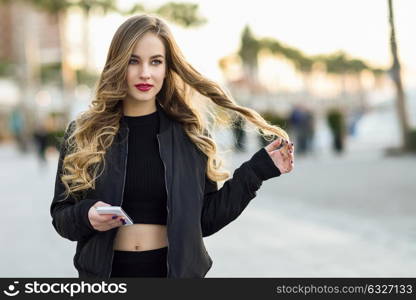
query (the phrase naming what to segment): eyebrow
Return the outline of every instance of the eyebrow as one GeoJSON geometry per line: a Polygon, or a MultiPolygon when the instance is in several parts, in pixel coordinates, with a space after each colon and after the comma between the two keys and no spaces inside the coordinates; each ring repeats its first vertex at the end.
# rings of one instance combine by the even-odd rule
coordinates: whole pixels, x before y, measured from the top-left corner
{"type": "MultiPolygon", "coordinates": [[[[158,57],[164,58],[164,56],[160,54],[156,54],[158,55],[154,55],[150,57],[151,59],[156,58],[160,58],[158,57]]],[[[138,58],[140,58],[140,56],[133,54],[132,53],[131,57],[138,58]]]]}

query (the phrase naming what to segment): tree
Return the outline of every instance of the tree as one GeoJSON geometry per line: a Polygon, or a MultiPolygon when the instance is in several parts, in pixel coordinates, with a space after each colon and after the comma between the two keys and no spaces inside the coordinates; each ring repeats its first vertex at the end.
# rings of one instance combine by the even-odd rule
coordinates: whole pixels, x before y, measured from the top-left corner
{"type": "Polygon", "coordinates": [[[261,44],[253,35],[249,27],[250,26],[245,26],[242,35],[241,40],[241,44],[240,49],[238,53],[241,58],[243,64],[244,74],[246,77],[253,81],[257,81],[258,58],[258,54],[261,48],[261,44]]]}
{"type": "Polygon", "coordinates": [[[175,23],[184,27],[196,27],[205,24],[208,20],[198,15],[198,4],[186,3],[181,3],[169,2],[156,9],[155,13],[175,23]]]}
{"type": "MultiPolygon", "coordinates": [[[[325,67],[326,73],[334,75],[340,79],[340,94],[345,95],[347,91],[345,86],[347,77],[353,77],[356,82],[360,100],[362,106],[366,108],[364,92],[362,88],[361,75],[363,71],[370,71],[376,79],[385,72],[380,69],[376,69],[369,66],[364,62],[358,59],[348,57],[345,53],[341,52],[325,55],[308,56],[298,49],[284,44],[276,39],[268,37],[260,39],[256,39],[247,25],[243,31],[241,39],[241,46],[238,52],[242,62],[245,76],[253,80],[257,79],[258,59],[258,54],[262,49],[267,50],[273,54],[286,58],[302,76],[304,86],[305,94],[309,96],[311,88],[311,77],[314,71],[315,64],[320,63],[325,67]]],[[[224,58],[221,62],[221,68],[225,71],[228,60],[224,58]]]]}
{"type": "Polygon", "coordinates": [[[390,46],[393,62],[390,72],[392,76],[393,81],[396,88],[396,95],[397,93],[396,104],[397,110],[403,142],[402,147],[403,150],[408,150],[410,147],[410,129],[409,122],[406,109],[406,101],[401,76],[401,67],[398,55],[398,49],[395,31],[394,18],[394,13],[393,9],[392,0],[388,0],[389,17],[390,33],[390,46]]]}

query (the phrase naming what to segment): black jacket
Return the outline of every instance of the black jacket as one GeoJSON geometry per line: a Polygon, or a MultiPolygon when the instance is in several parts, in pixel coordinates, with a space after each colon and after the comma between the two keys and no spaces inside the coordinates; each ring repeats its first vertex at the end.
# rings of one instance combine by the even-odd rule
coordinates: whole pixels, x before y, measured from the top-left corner
{"type": "MultiPolygon", "coordinates": [[[[165,168],[165,179],[167,194],[167,219],[168,253],[167,258],[168,278],[203,278],[212,266],[212,261],[204,246],[203,238],[216,232],[238,217],[248,204],[255,196],[263,181],[269,178],[279,176],[280,172],[264,148],[255,153],[251,159],[235,170],[232,177],[218,190],[217,183],[208,179],[205,173],[207,158],[193,143],[186,134],[179,123],[170,119],[158,103],[157,108],[160,119],[160,132],[158,136],[160,155],[165,168]]],[[[64,186],[60,178],[63,158],[66,154],[66,140],[75,127],[75,121],[71,122],[66,130],[60,153],[53,200],[50,209],[53,226],[61,236],[72,241],[77,241],[76,253],[73,262],[81,278],[90,277],[105,279],[110,278],[113,256],[113,243],[118,227],[105,231],[98,231],[93,228],[88,219],[88,211],[98,200],[120,207],[122,203],[126,169],[128,145],[128,128],[126,123],[122,120],[113,143],[105,155],[105,166],[103,174],[97,179],[95,190],[90,189],[83,193],[81,200],[75,200],[72,196],[62,202],[64,186]]]]}

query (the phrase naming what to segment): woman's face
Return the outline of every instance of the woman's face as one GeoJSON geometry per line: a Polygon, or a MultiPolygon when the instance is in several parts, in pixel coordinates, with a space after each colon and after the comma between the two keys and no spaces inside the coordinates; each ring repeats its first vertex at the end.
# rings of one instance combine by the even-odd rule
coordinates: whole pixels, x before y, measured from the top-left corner
{"type": "Polygon", "coordinates": [[[165,49],[164,45],[160,39],[152,32],[147,32],[136,44],[129,62],[127,73],[127,77],[128,91],[126,99],[128,101],[155,101],[156,96],[162,87],[166,72],[165,49]]]}

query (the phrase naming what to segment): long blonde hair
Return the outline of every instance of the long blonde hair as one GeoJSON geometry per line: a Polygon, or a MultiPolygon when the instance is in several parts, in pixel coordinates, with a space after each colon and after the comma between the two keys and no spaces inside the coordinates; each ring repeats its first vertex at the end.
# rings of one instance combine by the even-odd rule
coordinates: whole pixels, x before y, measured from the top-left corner
{"type": "MultiPolygon", "coordinates": [[[[165,80],[157,98],[166,113],[173,119],[179,122],[195,146],[207,156],[206,174],[210,180],[219,181],[227,179],[229,175],[228,171],[220,170],[221,162],[217,153],[217,146],[210,134],[210,130],[203,120],[202,113],[192,102],[191,92],[196,92],[209,99],[221,109],[225,109],[250,121],[260,133],[268,140],[278,136],[288,139],[288,135],[284,130],[265,121],[256,111],[236,104],[231,95],[214,82],[204,77],[187,62],[176,43],[166,23],[158,17],[149,15],[132,16],[120,26],[112,39],[105,65],[96,86],[93,100],[88,109],[77,117],[74,130],[68,137],[66,146],[69,150],[64,159],[61,178],[66,190],[66,197],[79,191],[84,191],[91,188],[95,190],[95,181],[101,174],[103,170],[98,175],[100,167],[105,163],[104,156],[107,150],[111,145],[119,129],[119,122],[123,115],[122,102],[127,94],[126,74],[129,60],[136,42],[147,32],[152,32],[160,38],[166,48],[166,61],[167,67],[165,80]]],[[[230,118],[229,125],[232,126],[230,118]]]]}

